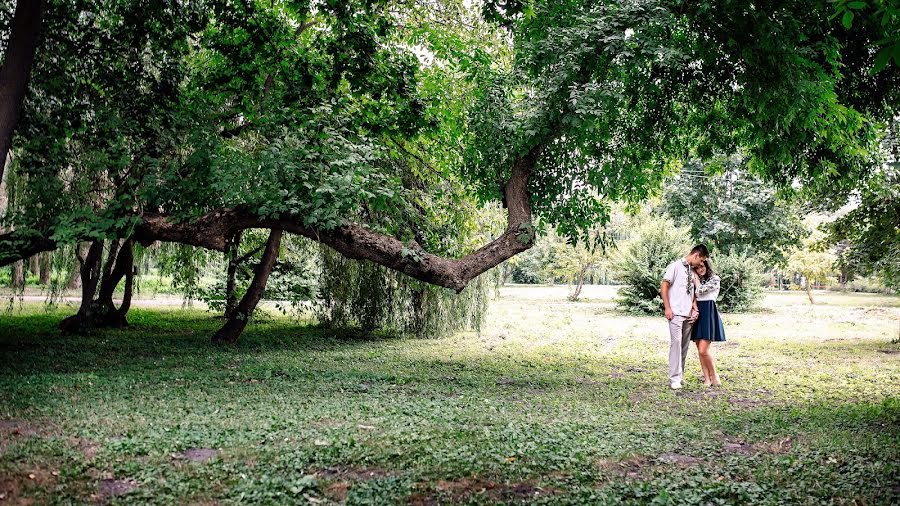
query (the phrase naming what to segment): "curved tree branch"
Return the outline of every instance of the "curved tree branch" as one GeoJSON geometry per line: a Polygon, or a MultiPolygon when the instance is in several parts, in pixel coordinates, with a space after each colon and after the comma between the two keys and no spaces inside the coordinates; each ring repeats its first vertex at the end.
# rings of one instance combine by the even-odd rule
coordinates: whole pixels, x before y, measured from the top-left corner
{"type": "MultiPolygon", "coordinates": [[[[531,248],[534,239],[528,182],[542,149],[538,146],[517,160],[513,165],[510,178],[504,189],[508,215],[507,228],[501,235],[479,249],[458,259],[447,258],[426,252],[416,242],[406,243],[358,224],[350,224],[328,230],[322,230],[304,226],[301,216],[287,216],[279,219],[259,218],[242,207],[212,211],[191,222],[178,223],[161,214],[145,213],[131,237],[145,246],[157,241],[181,243],[224,252],[231,237],[238,231],[251,228],[265,228],[297,234],[325,244],[348,258],[371,261],[431,284],[461,292],[472,279],[517,254],[531,248]]],[[[0,267],[39,252],[56,249],[56,242],[38,235],[22,237],[13,232],[0,236],[0,267]]]]}

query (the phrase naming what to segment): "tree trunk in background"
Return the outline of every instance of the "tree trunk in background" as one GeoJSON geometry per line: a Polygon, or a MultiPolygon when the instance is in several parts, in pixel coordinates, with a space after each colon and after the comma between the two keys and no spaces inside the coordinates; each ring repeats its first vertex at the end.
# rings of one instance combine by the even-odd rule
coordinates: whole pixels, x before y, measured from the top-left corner
{"type": "Polygon", "coordinates": [[[255,309],[263,294],[269,276],[277,260],[283,233],[281,230],[272,230],[267,240],[261,260],[255,269],[253,278],[246,292],[224,325],[212,338],[213,342],[220,343],[235,343],[246,326],[250,317],[255,309]]]}
{"type": "Polygon", "coordinates": [[[13,288],[23,288],[25,284],[24,262],[25,261],[21,260],[14,263],[10,286],[13,288]]]}
{"type": "Polygon", "coordinates": [[[33,276],[39,276],[40,270],[40,260],[39,255],[34,255],[28,259],[29,271],[33,276]]]}
{"type": "Polygon", "coordinates": [[[240,249],[240,245],[242,237],[242,231],[238,231],[233,237],[225,253],[225,256],[228,262],[227,271],[224,315],[226,319],[230,318],[237,305],[236,288],[236,273],[238,266],[237,260],[240,249]]]}
{"type": "MultiPolygon", "coordinates": [[[[18,0],[11,25],[11,32],[4,61],[0,70],[0,159],[5,159],[10,149],[12,137],[18,122],[21,107],[25,97],[34,57],[39,41],[41,22],[45,0],[18,0]]],[[[2,180],[3,168],[0,168],[0,180],[2,180]]]]}
{"type": "Polygon", "coordinates": [[[79,256],[79,260],[82,283],[82,294],[81,303],[78,313],[65,319],[59,324],[59,328],[66,333],[86,333],[93,330],[93,323],[94,297],[100,280],[103,245],[103,241],[93,241],[85,258],[79,256]]]}
{"type": "Polygon", "coordinates": [[[40,275],[39,273],[40,284],[47,286],[51,285],[50,284],[51,272],[51,260],[52,260],[50,252],[45,252],[40,255],[40,275]]]}
{"type": "Polygon", "coordinates": [[[806,280],[806,293],[808,297],[811,304],[815,304],[813,298],[811,294],[811,290],[812,280],[808,278],[806,280]]]}
{"type": "MultiPolygon", "coordinates": [[[[75,290],[81,288],[81,281],[80,268],[76,267],[71,274],[67,283],[66,288],[69,290],[75,290]]],[[[86,254],[85,245],[81,243],[76,245],[76,253],[75,251],[76,258],[81,258],[86,254]]]]}
{"type": "Polygon", "coordinates": [[[585,277],[589,266],[582,267],[577,276],[576,285],[575,291],[567,298],[571,301],[577,301],[580,296],[581,291],[583,286],[585,277]]]}

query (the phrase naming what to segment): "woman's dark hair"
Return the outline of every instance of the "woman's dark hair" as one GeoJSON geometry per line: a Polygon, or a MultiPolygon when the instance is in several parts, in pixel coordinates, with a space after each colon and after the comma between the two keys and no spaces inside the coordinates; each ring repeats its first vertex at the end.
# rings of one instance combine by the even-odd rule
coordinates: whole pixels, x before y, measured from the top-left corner
{"type": "Polygon", "coordinates": [[[700,276],[701,281],[705,283],[714,275],[714,273],[708,258],[703,261],[704,268],[705,266],[706,271],[704,275],[700,276]]]}

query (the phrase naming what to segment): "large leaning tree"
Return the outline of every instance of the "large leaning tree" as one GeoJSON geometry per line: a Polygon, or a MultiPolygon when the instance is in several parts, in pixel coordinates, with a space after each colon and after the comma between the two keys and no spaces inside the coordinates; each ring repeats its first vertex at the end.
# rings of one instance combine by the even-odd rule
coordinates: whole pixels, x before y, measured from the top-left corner
{"type": "MultiPolygon", "coordinates": [[[[0,236],[0,266],[78,241],[114,241],[116,257],[135,243],[170,241],[224,252],[243,229],[271,229],[273,243],[285,232],[312,238],[349,258],[369,260],[426,282],[461,292],[473,278],[533,245],[536,218],[574,240],[585,239],[591,226],[607,219],[610,201],[638,202],[650,195],[688,159],[741,151],[748,156],[747,171],[780,186],[852,189],[870,174],[883,126],[900,102],[900,66],[876,63],[876,45],[891,28],[874,14],[845,23],[828,1],[735,2],[731,1],[488,1],[471,9],[458,0],[424,2],[375,0],[327,1],[211,0],[200,2],[114,0],[107,2],[48,0],[20,121],[13,136],[15,199],[3,221],[8,232],[0,236]],[[442,219],[419,203],[423,195],[434,195],[442,180],[485,201],[502,201],[508,215],[505,230],[472,250],[445,248],[429,222],[442,219]]],[[[79,260],[100,285],[126,273],[112,257],[102,269],[90,252],[79,260]]],[[[18,11],[5,1],[0,29],[5,35],[17,26],[18,11]]],[[[454,199],[436,200],[454,212],[454,199]]]]}

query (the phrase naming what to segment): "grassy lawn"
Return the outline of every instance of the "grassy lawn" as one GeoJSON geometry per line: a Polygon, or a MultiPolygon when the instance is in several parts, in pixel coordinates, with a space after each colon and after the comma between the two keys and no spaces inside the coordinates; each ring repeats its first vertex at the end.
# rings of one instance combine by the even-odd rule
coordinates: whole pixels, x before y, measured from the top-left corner
{"type": "Polygon", "coordinates": [[[463,333],[447,339],[408,340],[350,337],[276,317],[250,326],[237,347],[220,349],[208,343],[219,322],[201,310],[132,309],[130,329],[81,338],[61,337],[54,327],[69,310],[47,314],[36,303],[0,316],[0,504],[123,503],[279,503],[416,504],[524,502],[558,504],[891,504],[900,498],[900,297],[821,293],[812,307],[802,293],[769,294],[758,313],[725,316],[728,343],[713,347],[724,385],[710,390],[702,386],[695,350],[689,357],[686,389],[676,393],[666,389],[667,328],[664,319],[624,316],[615,310],[610,289],[587,286],[585,302],[566,302],[566,288],[504,287],[481,333],[463,333]]]}

